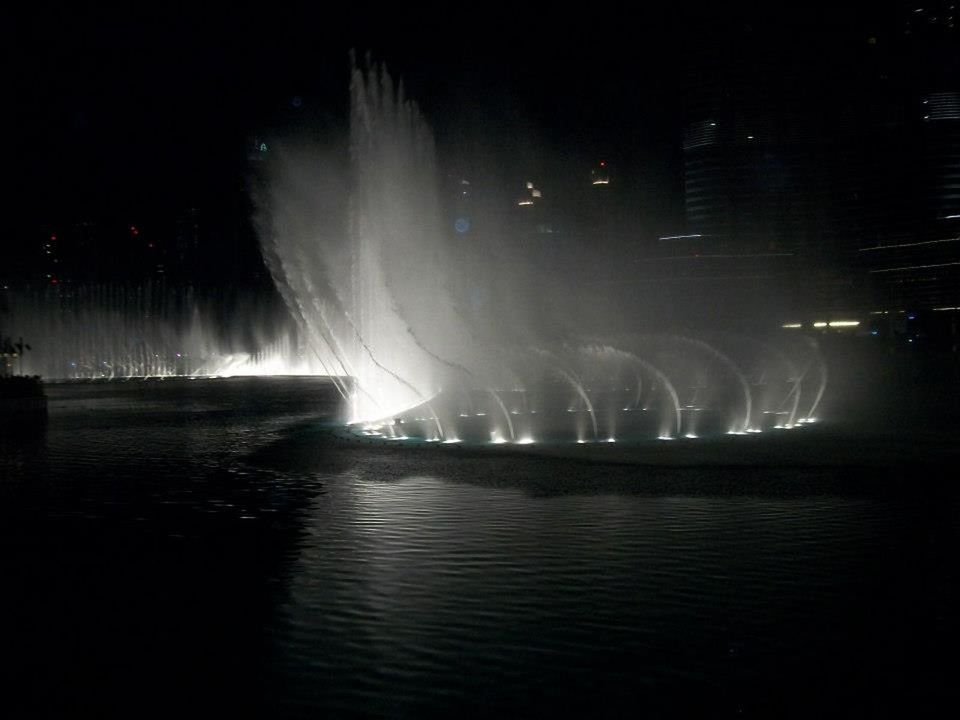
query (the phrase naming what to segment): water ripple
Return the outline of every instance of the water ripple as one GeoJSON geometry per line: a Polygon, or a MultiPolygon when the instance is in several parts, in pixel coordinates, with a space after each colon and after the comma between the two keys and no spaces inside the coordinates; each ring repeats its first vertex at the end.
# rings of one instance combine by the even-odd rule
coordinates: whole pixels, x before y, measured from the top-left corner
{"type": "Polygon", "coordinates": [[[244,696],[270,716],[421,716],[434,714],[615,715],[628,708],[654,714],[790,711],[781,698],[794,697],[819,710],[871,695],[879,684],[896,688],[903,703],[947,696],[953,678],[937,657],[958,640],[956,553],[960,528],[958,494],[929,471],[927,485],[911,485],[874,470],[815,468],[659,468],[579,464],[539,457],[476,457],[346,449],[320,430],[301,391],[273,401],[267,391],[255,411],[229,394],[209,394],[187,423],[172,406],[143,397],[110,399],[93,419],[74,405],[98,408],[96,392],[62,389],[46,433],[26,455],[18,448],[28,481],[9,486],[0,534],[9,551],[0,569],[24,599],[10,614],[9,647],[23,659],[17,679],[40,707],[61,711],[78,703],[101,709],[116,693],[178,704],[200,676],[207,679],[208,706],[245,708],[244,696]],[[52,678],[57,692],[42,692],[34,677],[52,678]],[[39,652],[56,638],[57,657],[39,652]]]}

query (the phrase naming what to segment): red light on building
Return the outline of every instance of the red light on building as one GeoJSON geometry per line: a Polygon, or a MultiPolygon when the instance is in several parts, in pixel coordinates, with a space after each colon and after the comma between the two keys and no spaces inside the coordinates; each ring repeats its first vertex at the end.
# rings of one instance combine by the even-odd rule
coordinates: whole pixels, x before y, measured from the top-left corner
{"type": "Polygon", "coordinates": [[[130,231],[133,236],[137,236],[139,235],[139,231],[137,227],[132,225],[130,227],[130,231]]]}
{"type": "Polygon", "coordinates": [[[51,278],[50,282],[52,285],[56,285],[59,284],[59,280],[56,278],[51,278]]]}
{"type": "Polygon", "coordinates": [[[56,241],[57,240],[57,236],[54,234],[53,233],[50,237],[51,242],[52,241],[56,241]]]}

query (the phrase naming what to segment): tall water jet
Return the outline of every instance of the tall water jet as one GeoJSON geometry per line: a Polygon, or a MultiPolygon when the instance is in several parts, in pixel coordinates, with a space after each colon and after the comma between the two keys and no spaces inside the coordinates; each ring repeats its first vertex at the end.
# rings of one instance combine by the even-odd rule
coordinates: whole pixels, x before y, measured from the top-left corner
{"type": "Polygon", "coordinates": [[[441,226],[433,137],[417,109],[383,67],[364,70],[355,66],[351,71],[349,156],[345,165],[326,156],[316,158],[317,166],[305,168],[303,154],[280,147],[271,170],[272,184],[260,202],[264,254],[280,290],[319,356],[355,379],[350,399],[350,421],[366,422],[387,418],[432,399],[453,376],[452,366],[468,342],[444,281],[449,264],[441,226]],[[312,182],[319,194],[303,194],[304,182],[312,182]]]}

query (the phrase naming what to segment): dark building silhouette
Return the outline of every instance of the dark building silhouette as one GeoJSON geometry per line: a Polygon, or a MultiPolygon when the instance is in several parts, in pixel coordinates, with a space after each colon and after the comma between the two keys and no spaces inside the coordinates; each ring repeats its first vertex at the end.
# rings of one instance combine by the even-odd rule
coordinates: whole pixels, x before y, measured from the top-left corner
{"type": "Polygon", "coordinates": [[[958,305],[960,241],[960,109],[958,70],[960,51],[952,1],[844,17],[837,25],[787,39],[784,26],[745,26],[704,47],[692,60],[684,106],[683,165],[685,228],[673,236],[674,255],[739,257],[733,277],[756,272],[781,280],[797,312],[812,313],[892,309],[908,310],[958,305]]]}

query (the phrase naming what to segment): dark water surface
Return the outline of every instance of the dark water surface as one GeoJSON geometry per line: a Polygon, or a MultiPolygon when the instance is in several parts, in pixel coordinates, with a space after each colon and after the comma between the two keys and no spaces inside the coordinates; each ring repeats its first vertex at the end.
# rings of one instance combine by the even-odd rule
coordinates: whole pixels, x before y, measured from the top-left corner
{"type": "Polygon", "coordinates": [[[369,716],[753,716],[952,716],[957,704],[960,506],[952,454],[924,453],[925,461],[805,466],[757,463],[671,467],[440,449],[425,451],[342,442],[331,433],[336,397],[324,382],[284,378],[51,385],[49,423],[0,428],[3,704],[14,717],[241,715],[280,717],[369,716]]]}

